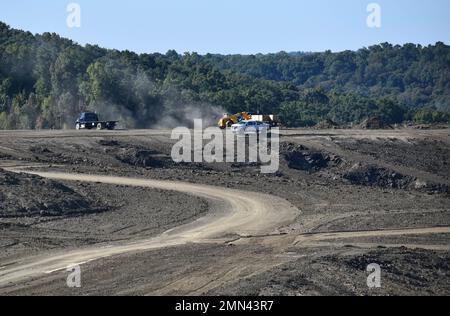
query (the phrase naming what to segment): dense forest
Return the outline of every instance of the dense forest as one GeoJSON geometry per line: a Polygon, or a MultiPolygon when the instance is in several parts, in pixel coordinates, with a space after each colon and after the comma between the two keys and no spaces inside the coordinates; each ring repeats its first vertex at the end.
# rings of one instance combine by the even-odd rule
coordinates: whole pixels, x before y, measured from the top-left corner
{"type": "Polygon", "coordinates": [[[450,121],[450,47],[442,43],[426,47],[410,44],[402,46],[383,44],[353,52],[331,53],[281,53],[268,55],[234,56],[185,54],[170,51],[165,54],[138,54],[128,51],[110,50],[91,45],[81,46],[56,34],[45,33],[40,35],[13,29],[0,22],[0,129],[72,128],[79,111],[96,111],[105,119],[120,119],[123,125],[130,128],[169,127],[188,124],[194,118],[208,118],[212,124],[221,114],[242,111],[279,114],[286,126],[311,126],[328,118],[340,124],[358,123],[369,117],[377,117],[389,124],[413,121],[420,123],[445,122],[450,121]]]}
{"type": "Polygon", "coordinates": [[[450,101],[448,97],[450,92],[450,47],[440,42],[434,46],[424,47],[412,44],[394,46],[388,43],[361,49],[355,52],[351,51],[336,53],[327,52],[323,53],[295,54],[282,53],[267,55],[245,56],[236,55],[230,56],[222,56],[208,55],[206,59],[221,69],[228,69],[255,77],[269,80],[290,82],[301,88],[313,88],[319,86],[328,91],[343,93],[350,92],[371,97],[386,97],[411,107],[433,106],[445,110],[450,110],[450,101]]]}

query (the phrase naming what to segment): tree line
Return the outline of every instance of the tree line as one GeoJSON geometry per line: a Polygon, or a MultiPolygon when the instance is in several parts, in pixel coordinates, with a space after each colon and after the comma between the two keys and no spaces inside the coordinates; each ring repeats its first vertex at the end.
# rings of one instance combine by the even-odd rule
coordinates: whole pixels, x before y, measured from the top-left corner
{"type": "Polygon", "coordinates": [[[97,111],[106,119],[119,119],[126,127],[143,128],[159,126],[163,123],[178,124],[188,114],[217,116],[223,113],[243,112],[279,114],[287,126],[312,126],[325,119],[331,119],[341,124],[357,123],[369,117],[378,117],[389,123],[399,123],[409,119],[424,123],[449,121],[449,74],[450,48],[442,43],[427,47],[408,45],[399,47],[385,44],[354,52],[306,54],[301,53],[246,56],[199,55],[195,53],[138,54],[128,51],[109,50],[93,45],[81,46],[54,33],[37,34],[13,29],[0,21],[0,129],[70,128],[80,111],[97,111]]]}

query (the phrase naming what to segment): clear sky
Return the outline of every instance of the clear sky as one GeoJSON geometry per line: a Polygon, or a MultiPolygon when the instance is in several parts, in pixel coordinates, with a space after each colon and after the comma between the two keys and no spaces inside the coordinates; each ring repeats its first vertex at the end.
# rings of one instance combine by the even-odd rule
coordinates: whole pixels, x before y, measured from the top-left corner
{"type": "Polygon", "coordinates": [[[396,44],[411,42],[427,45],[440,41],[450,44],[450,0],[129,0],[125,1],[115,0],[0,0],[0,20],[14,27],[30,31],[34,33],[54,32],[83,44],[89,43],[122,50],[127,49],[138,52],[165,52],[170,49],[174,49],[181,53],[194,51],[202,54],[207,53],[265,53],[283,51],[323,51],[329,49],[333,51],[352,50],[386,41],[396,44]],[[67,17],[66,6],[73,1],[81,6],[81,28],[68,28],[66,21],[67,17]],[[377,2],[381,7],[381,28],[369,28],[366,21],[368,16],[367,4],[377,2]]]}

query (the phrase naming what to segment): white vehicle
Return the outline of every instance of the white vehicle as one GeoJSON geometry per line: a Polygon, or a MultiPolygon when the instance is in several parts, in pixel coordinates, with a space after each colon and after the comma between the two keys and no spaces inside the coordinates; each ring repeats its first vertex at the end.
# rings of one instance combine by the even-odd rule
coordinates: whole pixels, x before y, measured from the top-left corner
{"type": "Polygon", "coordinates": [[[234,134],[248,135],[249,134],[258,134],[262,132],[269,132],[270,128],[270,125],[266,123],[258,121],[247,121],[245,120],[233,125],[232,125],[231,129],[234,134]]]}

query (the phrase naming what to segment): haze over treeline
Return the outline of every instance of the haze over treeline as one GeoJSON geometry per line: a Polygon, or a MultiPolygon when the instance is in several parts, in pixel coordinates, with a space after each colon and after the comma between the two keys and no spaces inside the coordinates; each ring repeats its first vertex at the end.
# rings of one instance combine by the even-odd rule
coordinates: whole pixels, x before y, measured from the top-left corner
{"type": "Polygon", "coordinates": [[[106,119],[119,119],[127,127],[143,128],[152,127],[172,127],[178,124],[187,124],[194,116],[215,119],[225,112],[248,111],[252,113],[278,114],[287,126],[310,126],[329,118],[341,124],[358,123],[369,117],[377,117],[390,124],[412,121],[421,123],[444,122],[450,119],[450,47],[442,43],[424,47],[412,44],[395,46],[385,43],[356,51],[313,53],[281,53],[266,55],[217,55],[179,54],[172,50],[165,54],[137,54],[127,51],[110,50],[91,45],[81,46],[56,34],[45,33],[40,35],[13,29],[0,22],[0,129],[70,128],[80,111],[97,111],[106,119]]]}

